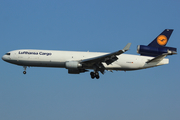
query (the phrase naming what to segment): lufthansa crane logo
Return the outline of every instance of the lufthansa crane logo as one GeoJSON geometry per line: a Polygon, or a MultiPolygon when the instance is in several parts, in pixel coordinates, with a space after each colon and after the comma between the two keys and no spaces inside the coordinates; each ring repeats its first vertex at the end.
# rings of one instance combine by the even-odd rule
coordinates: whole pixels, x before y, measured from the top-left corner
{"type": "Polygon", "coordinates": [[[165,35],[161,35],[157,37],[157,43],[162,46],[166,44],[167,42],[167,37],[165,35]]]}

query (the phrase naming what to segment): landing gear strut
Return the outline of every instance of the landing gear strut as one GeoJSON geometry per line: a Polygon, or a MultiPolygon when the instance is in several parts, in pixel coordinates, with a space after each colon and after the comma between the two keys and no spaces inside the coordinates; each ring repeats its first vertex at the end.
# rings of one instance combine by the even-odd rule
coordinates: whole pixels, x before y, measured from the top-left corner
{"type": "Polygon", "coordinates": [[[100,77],[98,72],[91,72],[90,74],[92,79],[97,78],[95,79],[99,79],[99,77],[100,77]]]}
{"type": "Polygon", "coordinates": [[[23,66],[24,69],[23,74],[26,74],[26,70],[27,66],[23,66]]]}

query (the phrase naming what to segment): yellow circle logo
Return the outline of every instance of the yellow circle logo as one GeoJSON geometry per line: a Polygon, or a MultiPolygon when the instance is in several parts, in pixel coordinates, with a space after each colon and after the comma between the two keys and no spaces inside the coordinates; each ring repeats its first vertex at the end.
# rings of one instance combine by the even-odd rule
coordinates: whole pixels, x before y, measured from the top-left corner
{"type": "Polygon", "coordinates": [[[158,35],[157,42],[158,44],[163,46],[164,45],[167,43],[167,37],[164,35],[160,35],[159,37],[158,35]]]}

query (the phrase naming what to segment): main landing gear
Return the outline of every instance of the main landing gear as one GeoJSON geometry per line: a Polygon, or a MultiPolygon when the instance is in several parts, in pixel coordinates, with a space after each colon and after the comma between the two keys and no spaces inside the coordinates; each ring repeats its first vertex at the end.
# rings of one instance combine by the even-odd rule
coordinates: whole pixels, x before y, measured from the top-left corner
{"type": "Polygon", "coordinates": [[[92,79],[97,78],[95,79],[99,79],[99,77],[100,77],[98,72],[91,72],[90,74],[92,79]]]}
{"type": "Polygon", "coordinates": [[[23,66],[24,69],[23,74],[26,74],[26,70],[27,66],[23,66]]]}

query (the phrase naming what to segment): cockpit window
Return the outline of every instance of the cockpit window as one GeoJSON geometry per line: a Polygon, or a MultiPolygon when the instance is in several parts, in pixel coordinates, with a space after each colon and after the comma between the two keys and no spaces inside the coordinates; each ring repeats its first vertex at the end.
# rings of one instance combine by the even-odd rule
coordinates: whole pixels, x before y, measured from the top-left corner
{"type": "Polygon", "coordinates": [[[10,53],[6,53],[6,55],[10,55],[10,53]]]}

